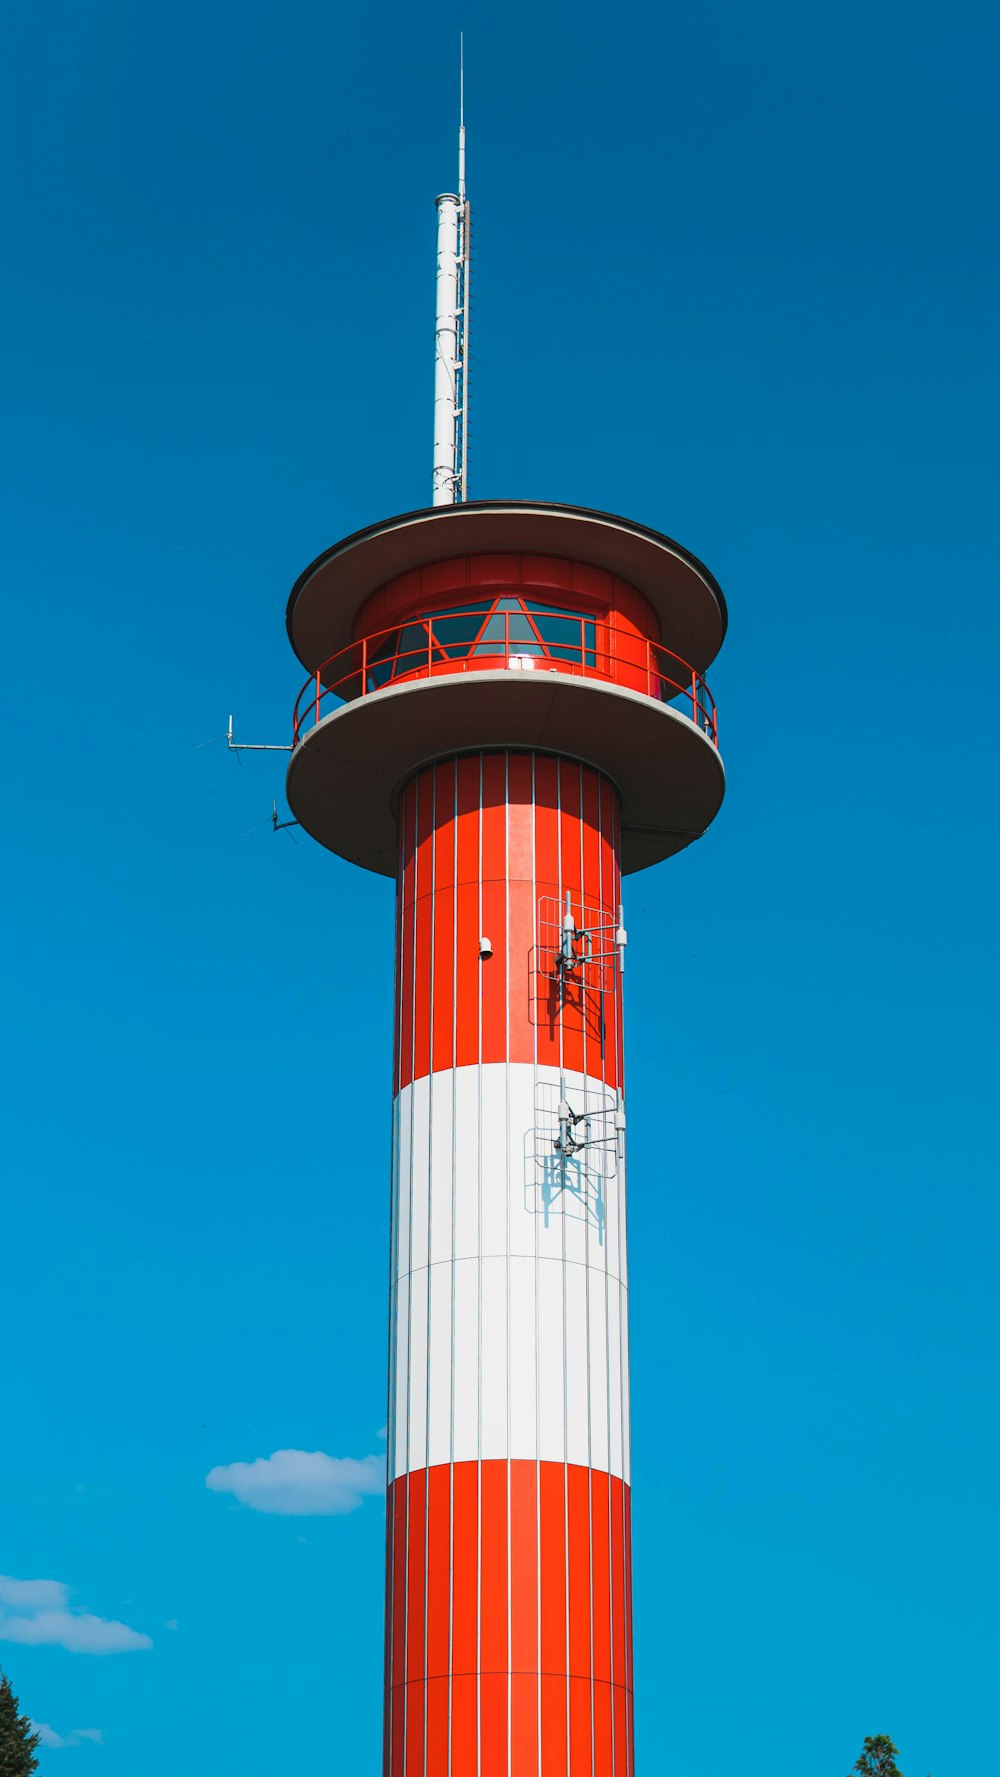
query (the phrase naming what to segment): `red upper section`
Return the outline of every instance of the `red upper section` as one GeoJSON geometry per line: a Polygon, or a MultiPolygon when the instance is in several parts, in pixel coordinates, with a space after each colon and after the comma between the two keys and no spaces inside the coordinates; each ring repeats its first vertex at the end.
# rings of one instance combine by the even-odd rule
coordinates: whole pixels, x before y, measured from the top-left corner
{"type": "MultiPolygon", "coordinates": [[[[356,644],[367,643],[365,661],[370,688],[412,677],[506,666],[511,657],[553,671],[599,676],[636,690],[650,691],[650,643],[659,644],[659,624],[650,603],[630,585],[610,573],[581,562],[529,554],[468,555],[423,566],[388,582],[361,606],[352,629],[356,644]]],[[[353,653],[348,659],[337,656],[321,679],[347,697],[357,693],[347,676],[358,671],[353,653]]],[[[680,689],[689,687],[692,670],[678,660],[674,673],[680,689]]],[[[659,666],[671,674],[670,660],[657,645],[659,666]]]]}
{"type": "Polygon", "coordinates": [[[578,970],[567,985],[563,1003],[553,966],[565,896],[569,890],[577,925],[603,926],[606,949],[617,923],[620,894],[619,796],[609,781],[587,766],[542,755],[510,752],[467,755],[426,768],[409,781],[400,797],[397,962],[396,1089],[439,1069],[493,1062],[534,1062],[594,1076],[614,1088],[622,1085],[621,991],[614,961],[578,970]],[[489,938],[493,954],[480,959],[482,936],[489,938]]]}

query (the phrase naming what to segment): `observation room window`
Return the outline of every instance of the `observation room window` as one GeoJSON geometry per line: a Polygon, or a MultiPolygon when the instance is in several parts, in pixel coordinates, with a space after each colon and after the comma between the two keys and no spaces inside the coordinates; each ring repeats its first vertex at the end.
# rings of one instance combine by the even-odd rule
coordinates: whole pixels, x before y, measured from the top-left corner
{"type": "Polygon", "coordinates": [[[367,657],[367,690],[374,690],[425,666],[443,665],[448,661],[510,654],[596,667],[596,624],[593,616],[515,596],[504,596],[497,599],[447,607],[411,619],[384,635],[367,657]]]}

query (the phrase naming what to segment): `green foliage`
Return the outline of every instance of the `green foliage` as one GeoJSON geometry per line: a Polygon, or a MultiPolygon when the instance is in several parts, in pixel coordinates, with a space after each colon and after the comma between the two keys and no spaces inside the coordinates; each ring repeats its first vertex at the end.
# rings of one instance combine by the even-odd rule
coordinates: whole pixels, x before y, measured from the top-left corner
{"type": "Polygon", "coordinates": [[[855,1764],[851,1777],[903,1777],[895,1761],[898,1750],[888,1735],[866,1736],[862,1752],[855,1764]]]}
{"type": "Polygon", "coordinates": [[[39,1734],[32,1732],[31,1720],[18,1714],[19,1704],[6,1675],[0,1672],[0,1777],[29,1777],[39,1764],[33,1753],[39,1742],[39,1734]]]}
{"type": "Polygon", "coordinates": [[[863,1749],[849,1777],[904,1777],[896,1762],[898,1749],[887,1734],[865,1737],[863,1749]]]}

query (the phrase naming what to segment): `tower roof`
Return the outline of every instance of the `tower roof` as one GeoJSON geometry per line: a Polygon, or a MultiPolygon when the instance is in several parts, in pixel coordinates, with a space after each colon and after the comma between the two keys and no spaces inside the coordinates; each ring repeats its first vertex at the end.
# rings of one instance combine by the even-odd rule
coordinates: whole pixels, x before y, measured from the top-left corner
{"type": "Polygon", "coordinates": [[[694,555],[662,533],[616,515],[575,506],[527,501],[491,500],[422,509],[387,519],[350,535],[317,557],[295,582],[285,617],[292,646],[305,668],[312,673],[351,642],[353,621],[365,600],[394,577],[426,565],[464,555],[529,553],[575,559],[616,575],[642,593],[658,615],[663,643],[703,673],[721,647],[728,621],[724,595],[711,573],[694,555]]]}

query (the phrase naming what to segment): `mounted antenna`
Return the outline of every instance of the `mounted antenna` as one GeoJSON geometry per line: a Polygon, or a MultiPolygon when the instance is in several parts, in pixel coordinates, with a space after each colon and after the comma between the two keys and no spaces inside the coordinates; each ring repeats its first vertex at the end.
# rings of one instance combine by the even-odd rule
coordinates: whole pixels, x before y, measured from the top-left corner
{"type": "Polygon", "coordinates": [[[259,751],[284,751],[289,753],[293,751],[293,745],[288,743],[256,743],[236,742],[233,737],[233,717],[230,713],[226,737],[229,750],[238,754],[244,751],[252,750],[259,751]]]}
{"type": "Polygon", "coordinates": [[[443,194],[436,199],[438,215],[434,417],[433,506],[463,503],[467,497],[468,310],[470,207],[467,199],[465,180],[466,140],[464,113],[464,33],[460,39],[460,108],[457,194],[443,194]]]}

